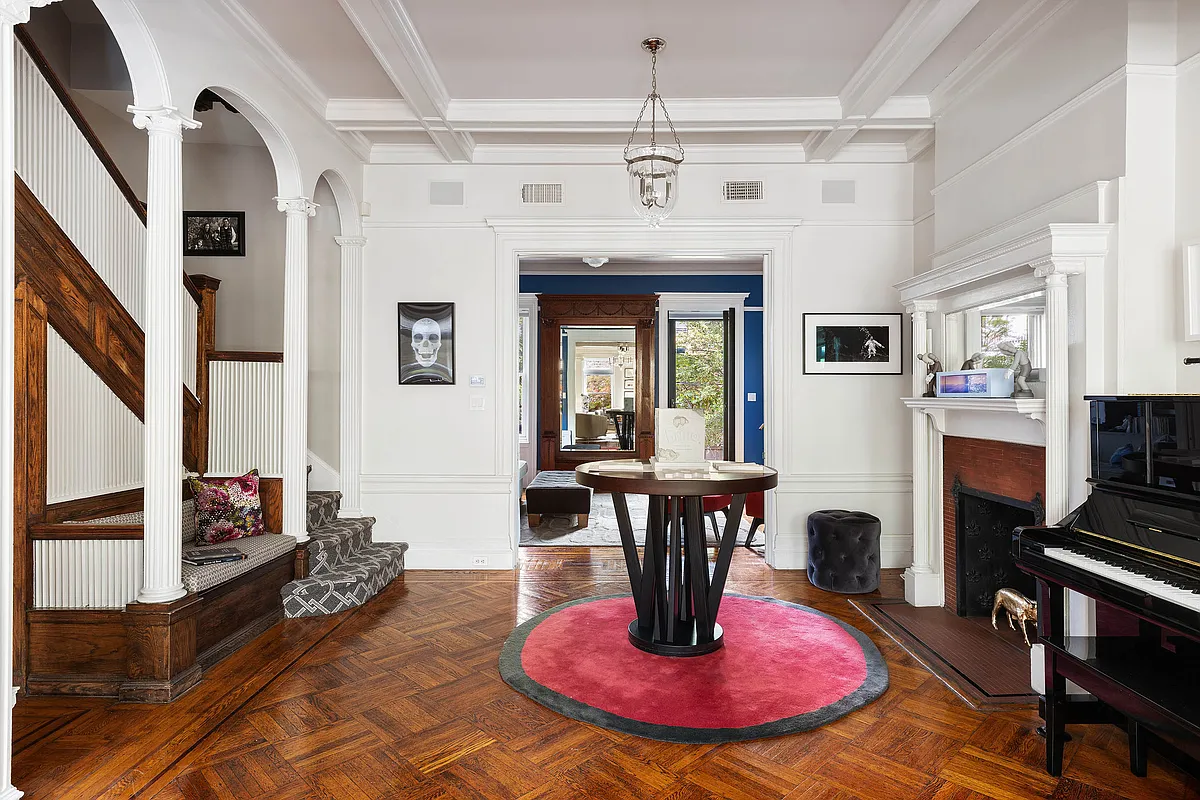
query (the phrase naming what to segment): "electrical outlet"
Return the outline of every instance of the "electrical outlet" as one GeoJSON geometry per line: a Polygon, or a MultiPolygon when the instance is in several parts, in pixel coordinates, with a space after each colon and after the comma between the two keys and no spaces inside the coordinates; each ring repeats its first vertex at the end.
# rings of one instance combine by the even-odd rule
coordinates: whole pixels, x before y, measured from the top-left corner
{"type": "Polygon", "coordinates": [[[477,556],[472,558],[472,567],[487,567],[488,563],[488,558],[485,556],[477,556]]]}

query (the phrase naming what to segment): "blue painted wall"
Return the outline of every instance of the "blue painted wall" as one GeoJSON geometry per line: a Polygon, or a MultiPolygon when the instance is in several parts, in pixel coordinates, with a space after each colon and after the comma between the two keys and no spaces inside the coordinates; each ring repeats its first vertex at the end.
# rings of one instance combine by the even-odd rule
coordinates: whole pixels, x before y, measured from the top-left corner
{"type": "MultiPolygon", "coordinates": [[[[721,293],[749,293],[744,304],[748,307],[760,307],[764,304],[762,275],[598,275],[521,275],[519,281],[520,292],[527,293],[564,294],[648,294],[660,292],[721,293]]],[[[744,452],[747,460],[763,463],[764,433],[760,428],[763,423],[763,312],[748,310],[745,314],[745,392],[757,394],[757,402],[745,402],[744,452]]]]}

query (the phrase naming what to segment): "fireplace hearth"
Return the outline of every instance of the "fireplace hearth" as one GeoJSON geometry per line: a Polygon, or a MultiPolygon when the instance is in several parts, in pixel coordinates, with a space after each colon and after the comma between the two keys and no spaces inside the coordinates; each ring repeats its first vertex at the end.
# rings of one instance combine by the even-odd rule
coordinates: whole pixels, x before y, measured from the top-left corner
{"type": "Polygon", "coordinates": [[[1002,588],[1011,588],[1031,597],[1034,591],[1033,579],[1016,568],[1012,554],[1013,531],[1017,526],[1043,524],[1044,514],[1040,492],[1028,502],[966,486],[956,474],[952,492],[955,504],[956,612],[959,616],[990,616],[995,592],[1002,588]]]}

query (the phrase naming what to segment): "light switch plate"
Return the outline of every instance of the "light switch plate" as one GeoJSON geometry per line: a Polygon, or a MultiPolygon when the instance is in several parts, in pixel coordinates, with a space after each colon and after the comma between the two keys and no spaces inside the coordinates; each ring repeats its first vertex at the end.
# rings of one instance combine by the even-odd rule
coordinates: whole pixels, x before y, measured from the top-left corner
{"type": "Polygon", "coordinates": [[[747,402],[757,402],[757,393],[747,393],[747,402]]]}
{"type": "Polygon", "coordinates": [[[471,375],[469,379],[469,386],[481,388],[486,385],[484,375],[471,375]]]}
{"type": "Polygon", "coordinates": [[[470,399],[470,410],[477,411],[485,410],[485,398],[481,395],[472,395],[470,399]]]}

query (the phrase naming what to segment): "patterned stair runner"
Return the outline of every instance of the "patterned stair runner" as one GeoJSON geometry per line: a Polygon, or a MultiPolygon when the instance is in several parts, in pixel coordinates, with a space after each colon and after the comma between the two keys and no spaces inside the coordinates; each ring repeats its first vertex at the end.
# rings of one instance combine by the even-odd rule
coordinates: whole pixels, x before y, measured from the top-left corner
{"type": "Polygon", "coordinates": [[[404,571],[404,554],[408,547],[407,543],[373,543],[371,531],[376,520],[370,517],[337,519],[341,496],[338,492],[314,491],[308,493],[309,576],[286,584],[282,590],[285,617],[291,618],[332,614],[361,605],[380,591],[404,571]]]}

